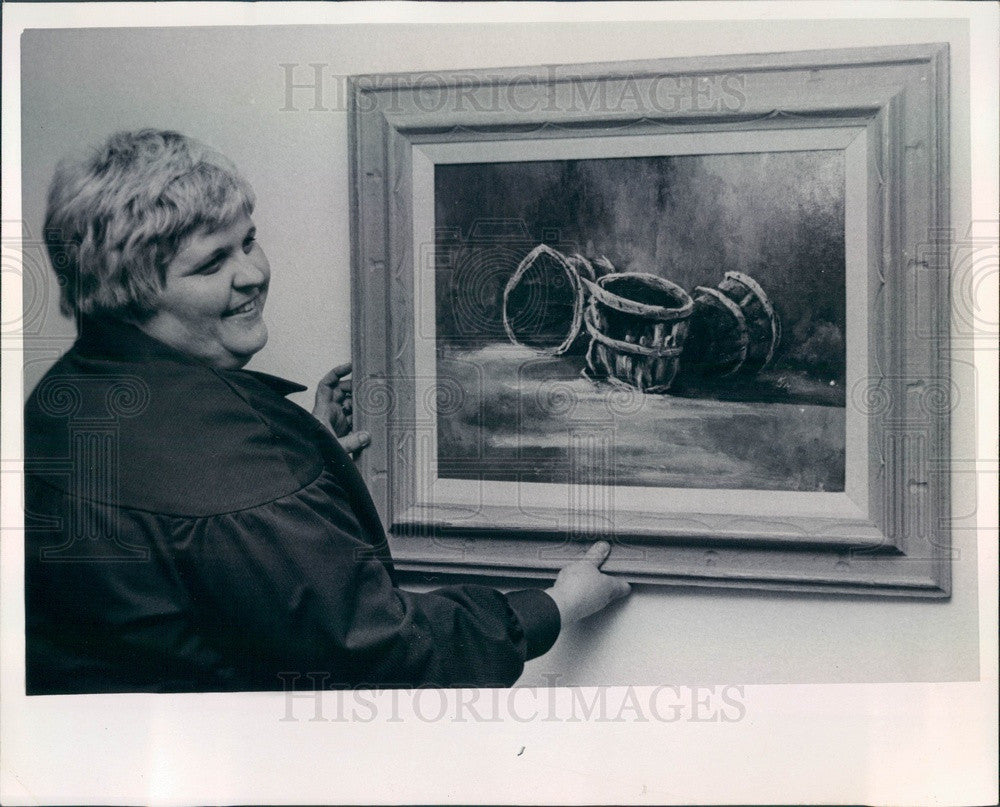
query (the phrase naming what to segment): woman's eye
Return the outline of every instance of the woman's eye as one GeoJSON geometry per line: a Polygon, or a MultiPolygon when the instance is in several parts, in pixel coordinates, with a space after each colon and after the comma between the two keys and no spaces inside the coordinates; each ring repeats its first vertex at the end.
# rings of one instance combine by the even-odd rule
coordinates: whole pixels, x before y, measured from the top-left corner
{"type": "Polygon", "coordinates": [[[243,242],[243,247],[244,253],[249,254],[253,248],[256,243],[256,240],[255,236],[250,236],[243,242]]]}
{"type": "Polygon", "coordinates": [[[210,275],[216,273],[219,269],[222,262],[218,259],[199,267],[198,274],[205,275],[210,275]]]}

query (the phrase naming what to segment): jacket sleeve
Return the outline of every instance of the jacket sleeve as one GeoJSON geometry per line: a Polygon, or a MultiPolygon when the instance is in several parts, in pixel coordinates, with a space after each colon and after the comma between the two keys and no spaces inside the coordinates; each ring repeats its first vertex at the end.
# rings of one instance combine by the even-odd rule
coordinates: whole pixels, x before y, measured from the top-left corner
{"type": "Polygon", "coordinates": [[[549,650],[559,632],[559,614],[553,600],[540,589],[504,594],[486,586],[452,586],[421,595],[397,589],[373,547],[362,540],[362,531],[343,488],[327,469],[313,482],[293,494],[245,510],[197,519],[178,519],[171,527],[171,551],[204,630],[242,672],[265,688],[281,688],[281,674],[329,673],[325,686],[510,686],[520,676],[525,661],[549,650]]]}

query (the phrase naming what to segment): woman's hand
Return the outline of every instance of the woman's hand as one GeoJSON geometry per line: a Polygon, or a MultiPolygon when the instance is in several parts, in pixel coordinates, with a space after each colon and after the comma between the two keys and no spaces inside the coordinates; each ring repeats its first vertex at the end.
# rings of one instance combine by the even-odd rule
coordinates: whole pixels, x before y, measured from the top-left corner
{"type": "Polygon", "coordinates": [[[312,413],[322,424],[332,432],[346,452],[356,460],[362,450],[371,443],[370,433],[363,431],[352,433],[353,421],[353,407],[351,385],[351,380],[344,378],[351,373],[352,366],[350,362],[333,368],[319,381],[312,413]]]}
{"type": "Polygon", "coordinates": [[[553,587],[547,590],[559,609],[561,620],[564,625],[580,620],[602,609],[615,600],[627,595],[632,590],[628,583],[600,572],[599,568],[610,553],[611,545],[605,541],[599,541],[590,547],[583,559],[570,563],[559,572],[553,587]]]}

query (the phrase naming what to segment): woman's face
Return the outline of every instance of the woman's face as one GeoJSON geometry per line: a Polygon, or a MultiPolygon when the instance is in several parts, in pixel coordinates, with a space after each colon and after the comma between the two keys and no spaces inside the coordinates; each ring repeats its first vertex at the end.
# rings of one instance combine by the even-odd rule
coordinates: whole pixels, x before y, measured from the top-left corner
{"type": "Polygon", "coordinates": [[[190,237],[167,267],[165,282],[155,315],[138,326],[144,331],[178,350],[202,360],[219,369],[238,369],[245,365],[254,354],[265,346],[268,333],[262,316],[270,275],[270,267],[264,252],[255,240],[255,227],[249,216],[244,215],[231,225],[215,232],[199,231],[190,237]]]}

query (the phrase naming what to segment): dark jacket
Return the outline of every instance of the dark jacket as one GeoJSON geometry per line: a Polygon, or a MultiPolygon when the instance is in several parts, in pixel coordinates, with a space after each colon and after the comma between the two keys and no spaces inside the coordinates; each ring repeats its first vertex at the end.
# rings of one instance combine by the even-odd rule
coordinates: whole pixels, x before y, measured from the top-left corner
{"type": "Polygon", "coordinates": [[[396,588],[385,533],[363,480],[337,441],[307,412],[282,396],[305,387],[260,372],[215,370],[122,323],[87,321],[77,342],[41,381],[26,404],[26,637],[28,694],[142,691],[280,690],[299,673],[299,684],[322,680],[325,686],[509,686],[519,677],[525,660],[546,652],[559,632],[559,614],[552,599],[538,589],[505,595],[485,586],[462,585],[417,595],[396,588]]]}

